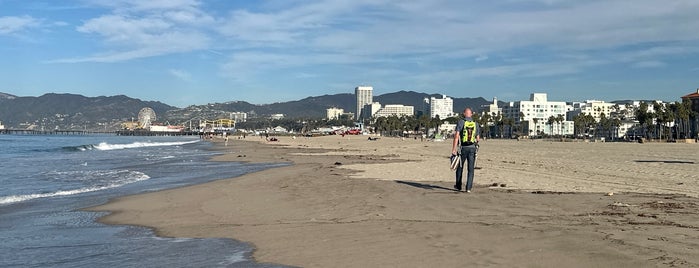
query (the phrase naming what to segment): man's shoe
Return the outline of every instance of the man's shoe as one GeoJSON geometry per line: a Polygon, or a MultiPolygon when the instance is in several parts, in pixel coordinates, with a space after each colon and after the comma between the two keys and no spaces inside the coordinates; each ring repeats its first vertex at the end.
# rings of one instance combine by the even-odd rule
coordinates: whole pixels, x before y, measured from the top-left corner
{"type": "Polygon", "coordinates": [[[466,190],[467,193],[471,193],[471,190],[466,190]]]}
{"type": "Polygon", "coordinates": [[[454,185],[453,188],[458,191],[461,192],[462,190],[462,188],[456,185],[454,185]]]}

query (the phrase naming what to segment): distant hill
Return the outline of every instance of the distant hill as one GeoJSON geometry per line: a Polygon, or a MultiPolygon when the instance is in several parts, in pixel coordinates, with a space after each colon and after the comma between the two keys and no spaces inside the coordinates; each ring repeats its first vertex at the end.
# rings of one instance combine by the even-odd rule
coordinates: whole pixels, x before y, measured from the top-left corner
{"type": "Polygon", "coordinates": [[[14,98],[18,97],[10,94],[0,92],[0,101],[5,100],[12,99],[16,99],[14,98]]]}
{"type": "MultiPolygon", "coordinates": [[[[191,106],[183,109],[169,111],[165,116],[172,123],[180,123],[195,118],[228,118],[231,112],[244,112],[248,113],[250,117],[274,114],[283,114],[289,118],[323,118],[326,114],[326,109],[333,107],[343,109],[347,112],[356,112],[356,100],[354,94],[347,93],[326,95],[305,98],[301,100],[268,104],[261,105],[257,105],[242,101],[191,106]]],[[[379,102],[383,105],[390,104],[401,104],[414,106],[416,111],[421,110],[423,106],[423,98],[436,97],[441,98],[441,94],[429,94],[410,91],[400,91],[381,95],[373,97],[375,102],[379,102]]],[[[457,113],[465,107],[470,107],[477,111],[481,111],[481,106],[492,103],[480,97],[476,98],[453,98],[454,102],[454,109],[457,113]]],[[[501,105],[505,103],[500,102],[501,105]]]]}
{"type": "Polygon", "coordinates": [[[143,101],[122,95],[114,96],[87,97],[74,94],[59,94],[51,93],[36,97],[18,97],[3,93],[0,98],[0,119],[9,128],[25,128],[33,126],[37,128],[52,129],[56,128],[64,130],[75,129],[89,129],[93,130],[118,128],[120,123],[137,117],[139,110],[145,107],[149,107],[155,110],[156,114],[165,114],[165,112],[177,108],[160,102],[148,101],[143,101]]]}
{"type": "MultiPolygon", "coordinates": [[[[135,119],[141,108],[150,107],[156,112],[158,122],[173,124],[193,124],[202,119],[210,119],[229,118],[231,112],[246,112],[250,118],[275,114],[283,114],[288,118],[325,118],[326,109],[333,107],[343,109],[348,112],[356,112],[356,100],[354,94],[348,93],[307,97],[300,100],[259,105],[241,101],[195,105],[180,109],[157,101],[143,101],[122,95],[114,96],[87,97],[74,94],[47,94],[37,97],[20,97],[5,93],[0,93],[0,120],[9,128],[34,128],[70,130],[75,129],[102,130],[117,130],[121,123],[135,119]]],[[[442,97],[438,94],[429,94],[410,91],[400,91],[376,96],[373,100],[383,105],[390,104],[413,105],[417,112],[423,108],[423,98],[442,97]]],[[[482,106],[491,103],[481,97],[473,98],[453,98],[454,102],[454,111],[458,113],[465,107],[471,107],[478,112],[482,106]]]]}

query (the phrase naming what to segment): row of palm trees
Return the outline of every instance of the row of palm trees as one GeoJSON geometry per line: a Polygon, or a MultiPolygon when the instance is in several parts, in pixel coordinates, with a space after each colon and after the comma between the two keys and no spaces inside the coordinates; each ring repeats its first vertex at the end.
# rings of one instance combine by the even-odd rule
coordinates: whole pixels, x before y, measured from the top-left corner
{"type": "Polygon", "coordinates": [[[643,136],[647,138],[670,139],[681,139],[695,137],[696,133],[692,133],[692,124],[694,121],[694,126],[696,131],[696,121],[699,114],[691,109],[691,101],[686,99],[681,102],[676,102],[665,105],[658,102],[649,103],[641,102],[639,109],[635,110],[635,115],[642,128],[643,136]],[[649,113],[648,109],[652,104],[653,111],[649,113]]]}
{"type": "MultiPolygon", "coordinates": [[[[691,110],[691,101],[685,100],[681,102],[676,102],[665,105],[658,102],[641,102],[639,107],[635,109],[626,103],[624,111],[618,104],[613,107],[614,111],[608,116],[600,111],[600,119],[596,120],[591,114],[580,114],[573,117],[574,136],[601,137],[613,138],[617,136],[621,123],[635,118],[639,122],[641,134],[646,138],[671,139],[696,137],[696,133],[692,133],[692,126],[696,131],[698,114],[691,110]],[[652,112],[647,111],[649,107],[653,107],[652,112]]],[[[444,121],[455,124],[460,117],[450,117],[442,120],[438,117],[432,118],[426,115],[418,116],[395,116],[381,117],[364,120],[363,124],[374,132],[389,136],[401,136],[405,133],[414,133],[429,134],[431,129],[435,132],[444,121]]],[[[488,137],[508,138],[516,135],[543,135],[542,131],[529,130],[532,133],[524,133],[524,114],[520,112],[518,120],[499,113],[474,114],[473,118],[481,127],[481,136],[488,137]]],[[[315,120],[311,119],[303,120],[284,119],[280,120],[251,120],[244,125],[249,128],[259,128],[280,125],[290,130],[302,132],[320,127],[339,125],[354,125],[353,119],[346,117],[332,120],[315,120]]],[[[563,136],[565,118],[562,114],[545,119],[551,131],[548,133],[554,133],[554,126],[558,125],[559,132],[554,135],[563,136]]],[[[534,118],[533,122],[536,127],[543,119],[534,118]]]]}
{"type": "MultiPolygon", "coordinates": [[[[393,115],[395,116],[381,117],[375,118],[367,124],[373,128],[373,132],[379,133],[383,136],[402,136],[404,133],[425,134],[429,133],[431,129],[437,130],[442,123],[442,121],[439,117],[431,118],[427,115],[415,116],[404,116],[400,117],[393,115]]],[[[450,122],[456,122],[457,118],[454,117],[445,119],[450,122]]]]}

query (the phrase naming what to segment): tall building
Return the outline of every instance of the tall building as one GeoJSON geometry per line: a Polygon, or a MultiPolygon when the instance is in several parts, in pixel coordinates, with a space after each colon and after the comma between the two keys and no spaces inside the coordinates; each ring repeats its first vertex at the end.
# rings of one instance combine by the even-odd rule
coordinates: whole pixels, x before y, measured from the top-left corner
{"type": "Polygon", "coordinates": [[[438,116],[441,119],[443,119],[454,116],[453,107],[453,100],[445,95],[442,95],[442,98],[440,99],[434,97],[426,98],[424,99],[424,103],[430,108],[424,110],[429,111],[430,118],[434,118],[438,116]]]}
{"type": "Polygon", "coordinates": [[[355,88],[356,104],[356,120],[359,120],[370,117],[370,115],[368,116],[363,113],[363,109],[365,105],[373,103],[373,87],[369,86],[359,86],[355,88]]]}

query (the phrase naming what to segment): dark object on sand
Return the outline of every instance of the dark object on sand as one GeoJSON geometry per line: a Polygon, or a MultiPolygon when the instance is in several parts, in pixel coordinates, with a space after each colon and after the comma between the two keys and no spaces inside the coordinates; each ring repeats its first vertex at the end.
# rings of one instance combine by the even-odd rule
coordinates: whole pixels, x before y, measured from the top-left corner
{"type": "Polygon", "coordinates": [[[334,165],[342,165],[342,163],[340,162],[335,162],[334,165]]]}

